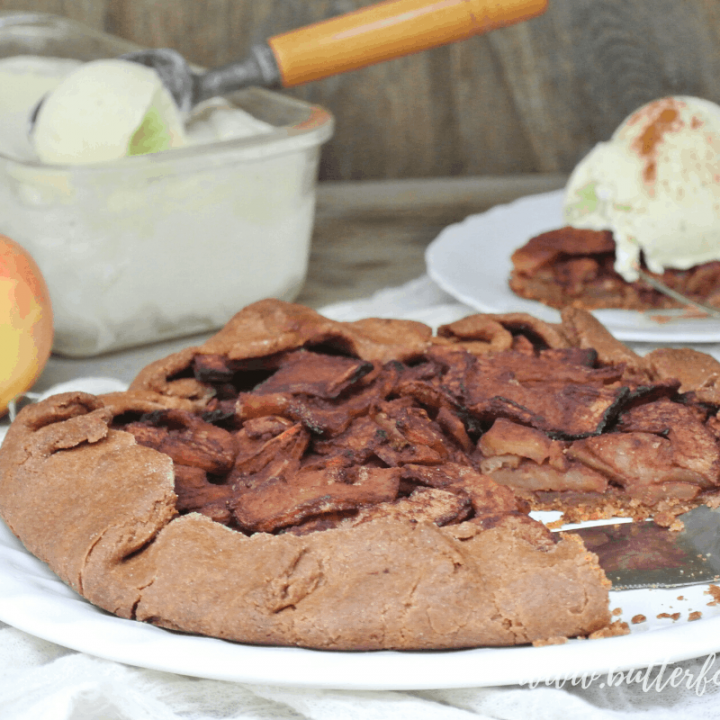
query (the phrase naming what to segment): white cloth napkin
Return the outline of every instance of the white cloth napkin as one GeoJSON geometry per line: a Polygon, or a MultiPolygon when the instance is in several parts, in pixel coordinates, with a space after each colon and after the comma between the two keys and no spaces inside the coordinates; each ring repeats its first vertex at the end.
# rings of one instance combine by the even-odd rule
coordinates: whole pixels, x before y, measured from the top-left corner
{"type": "Polygon", "coordinates": [[[454,720],[488,719],[499,720],[565,720],[572,718],[632,720],[652,716],[654,720],[704,720],[718,717],[718,684],[713,678],[720,668],[717,661],[703,677],[703,668],[712,657],[669,665],[660,677],[660,668],[652,668],[645,686],[615,677],[616,686],[608,687],[605,676],[597,679],[588,688],[524,687],[517,686],[400,692],[313,690],[242,684],[192,678],[128,666],[67,650],[0,623],[0,717],[4,720],[291,720],[306,718],[314,720],[454,720]]]}
{"type": "MultiPolygon", "coordinates": [[[[580,717],[590,720],[652,718],[659,720],[701,720],[720,717],[720,661],[711,656],[628,674],[597,678],[583,686],[496,687],[404,692],[313,690],[204,680],[128,666],[69,650],[0,623],[0,719],[5,720],[293,720],[304,717],[316,720],[467,720],[474,718],[501,720],[565,720],[580,717]]],[[[341,321],[369,316],[404,317],[437,326],[473,312],[438,289],[426,276],[399,288],[382,291],[370,299],[324,307],[323,314],[341,321]]],[[[71,389],[101,392],[123,388],[122,383],[104,378],[85,378],[53,388],[44,395],[71,389]]],[[[706,348],[718,356],[720,345],[706,348]]],[[[651,348],[637,347],[642,352],[651,348]]]]}

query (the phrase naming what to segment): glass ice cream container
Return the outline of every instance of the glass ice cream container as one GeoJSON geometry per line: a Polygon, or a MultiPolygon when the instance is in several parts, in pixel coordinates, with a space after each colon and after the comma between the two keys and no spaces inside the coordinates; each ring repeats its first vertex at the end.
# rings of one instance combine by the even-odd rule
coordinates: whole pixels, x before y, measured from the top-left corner
{"type": "Polygon", "coordinates": [[[63,62],[113,58],[138,46],[52,15],[0,13],[0,81],[6,88],[0,95],[0,231],[24,246],[37,262],[49,286],[55,319],[55,353],[81,357],[220,328],[242,306],[268,296],[292,301],[305,280],[313,223],[320,146],[332,136],[334,118],[324,109],[275,92],[252,87],[227,96],[228,103],[215,103],[227,116],[229,104],[252,116],[249,124],[241,119],[235,134],[233,117],[217,131],[213,102],[199,113],[187,133],[198,141],[183,148],[88,165],[48,165],[35,157],[26,133],[26,118],[38,98],[59,80],[48,69],[48,58],[57,58],[61,74],[63,62]]]}

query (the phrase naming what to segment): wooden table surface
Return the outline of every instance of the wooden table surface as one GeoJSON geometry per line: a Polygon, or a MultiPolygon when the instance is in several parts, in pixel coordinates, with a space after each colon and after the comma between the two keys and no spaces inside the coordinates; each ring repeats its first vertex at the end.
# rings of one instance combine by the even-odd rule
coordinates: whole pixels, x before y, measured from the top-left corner
{"type": "MultiPolygon", "coordinates": [[[[695,95],[720,103],[720,2],[716,0],[549,0],[547,12],[532,20],[437,48],[282,91],[330,109],[337,121],[335,135],[324,148],[320,169],[322,180],[345,181],[542,172],[569,172],[597,142],[606,140],[624,118],[642,104],[665,95],[695,95]]],[[[251,46],[272,36],[372,4],[371,0],[0,0],[0,10],[57,13],[146,46],[175,48],[194,63],[213,68],[247,56],[251,46]]]]}
{"type": "MultiPolygon", "coordinates": [[[[398,286],[423,274],[425,269],[424,250],[443,228],[472,214],[526,195],[553,190],[564,186],[566,177],[557,173],[515,176],[455,178],[422,180],[322,183],[318,186],[316,219],[306,284],[296,301],[314,308],[337,302],[365,297],[382,288],[398,286]]],[[[88,376],[112,377],[129,382],[145,364],[202,340],[208,335],[181,338],[87,359],[75,359],[52,356],[34,390],[42,391],[57,383],[88,376]]]]}

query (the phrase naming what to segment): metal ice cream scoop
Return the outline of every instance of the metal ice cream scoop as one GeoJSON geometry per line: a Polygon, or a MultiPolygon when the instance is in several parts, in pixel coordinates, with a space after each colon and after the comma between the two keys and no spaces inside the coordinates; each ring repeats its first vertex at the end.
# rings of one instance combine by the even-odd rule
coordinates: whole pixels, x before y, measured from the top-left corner
{"type": "MultiPolygon", "coordinates": [[[[246,59],[201,73],[194,72],[179,53],[170,49],[151,49],[130,53],[122,57],[154,68],[182,111],[186,111],[202,100],[249,86],[290,87],[464,39],[531,18],[545,11],[548,0],[387,0],[382,2],[296,30],[274,36],[265,43],[254,46],[246,59]]],[[[31,131],[41,103],[31,113],[30,126],[31,131]]]]}

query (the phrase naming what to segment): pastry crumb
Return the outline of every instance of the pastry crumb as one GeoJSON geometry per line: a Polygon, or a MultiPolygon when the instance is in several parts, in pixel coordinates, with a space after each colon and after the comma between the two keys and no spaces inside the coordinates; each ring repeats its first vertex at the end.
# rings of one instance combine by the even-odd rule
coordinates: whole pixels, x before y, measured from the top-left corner
{"type": "Polygon", "coordinates": [[[612,611],[612,615],[614,616],[618,616],[622,614],[622,608],[614,608],[612,611]]]}
{"type": "Polygon", "coordinates": [[[714,606],[720,603],[720,587],[714,584],[710,584],[704,594],[712,595],[713,600],[706,605],[710,606],[714,606]]]}
{"type": "Polygon", "coordinates": [[[555,636],[557,637],[552,637],[535,641],[532,643],[534,647],[541,647],[553,645],[561,645],[567,643],[568,638],[563,636],[555,636]]]}
{"type": "Polygon", "coordinates": [[[601,629],[590,634],[589,639],[601,639],[626,635],[630,633],[629,624],[623,621],[616,621],[601,629]]]}
{"type": "Polygon", "coordinates": [[[644,614],[638,614],[634,616],[631,619],[632,624],[639,624],[645,622],[646,622],[647,618],[644,614]]]}
{"type": "Polygon", "coordinates": [[[689,612],[688,621],[693,621],[698,620],[702,618],[702,612],[698,611],[694,611],[690,613],[689,612]]]}
{"type": "Polygon", "coordinates": [[[677,612],[672,614],[663,612],[665,613],[661,613],[656,616],[658,619],[662,619],[666,618],[671,619],[674,621],[676,621],[681,617],[681,613],[677,612]]]}
{"type": "Polygon", "coordinates": [[[567,522],[563,516],[557,520],[550,522],[545,525],[552,530],[561,528],[567,522]]]}

